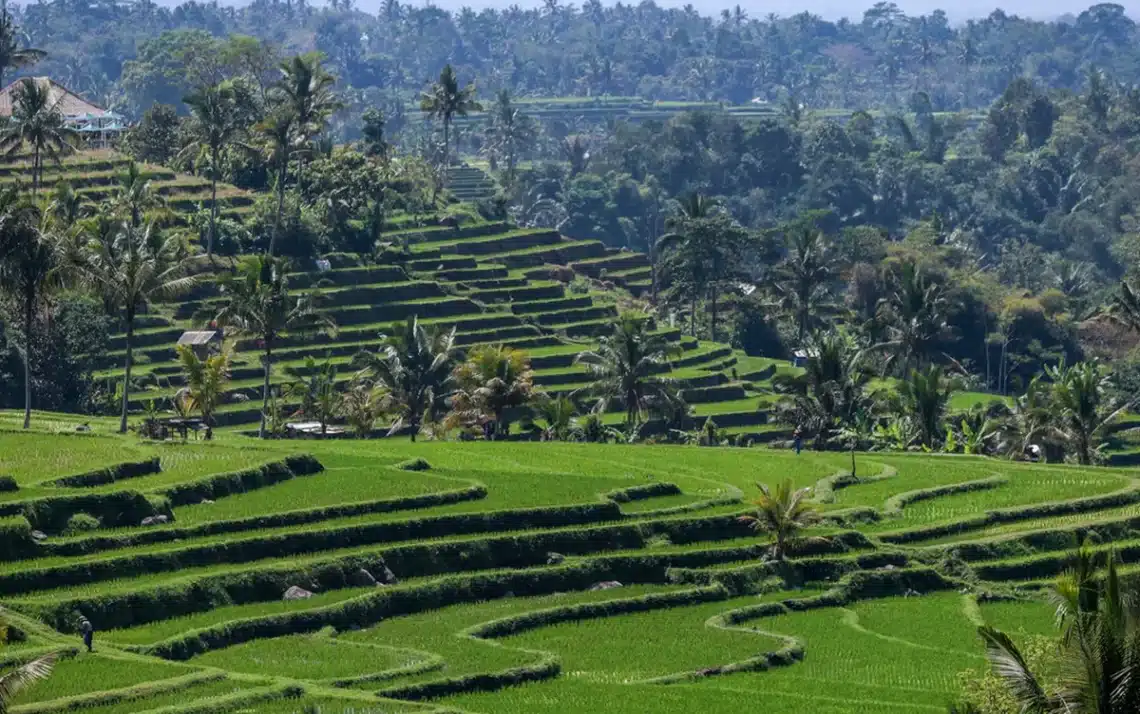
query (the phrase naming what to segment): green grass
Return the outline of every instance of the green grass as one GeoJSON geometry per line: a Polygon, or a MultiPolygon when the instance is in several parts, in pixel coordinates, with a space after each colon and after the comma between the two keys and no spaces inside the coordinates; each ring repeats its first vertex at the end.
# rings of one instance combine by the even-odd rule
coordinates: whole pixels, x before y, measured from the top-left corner
{"type": "Polygon", "coordinates": [[[83,652],[74,658],[61,660],[57,665],[51,677],[24,690],[16,696],[13,703],[17,705],[69,697],[95,691],[103,691],[131,686],[146,682],[177,677],[193,672],[193,668],[183,665],[132,657],[127,659],[83,652]]]}
{"type": "Polygon", "coordinates": [[[244,673],[320,680],[364,675],[396,668],[422,660],[425,656],[399,647],[377,646],[339,640],[320,633],[254,641],[211,652],[194,659],[193,663],[244,673]]]}

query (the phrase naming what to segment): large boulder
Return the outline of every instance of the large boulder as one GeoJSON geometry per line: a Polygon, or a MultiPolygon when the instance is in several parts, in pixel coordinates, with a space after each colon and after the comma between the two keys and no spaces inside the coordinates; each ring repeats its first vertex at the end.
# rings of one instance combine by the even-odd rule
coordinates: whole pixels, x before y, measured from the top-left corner
{"type": "Polygon", "coordinates": [[[589,588],[590,591],[599,591],[620,588],[624,585],[618,581],[610,581],[603,581],[596,583],[589,588]]]}
{"type": "Polygon", "coordinates": [[[394,574],[387,566],[383,566],[376,579],[379,584],[386,585],[392,585],[400,582],[394,574]]]}
{"type": "Polygon", "coordinates": [[[142,519],[141,524],[143,526],[149,526],[160,525],[169,523],[170,519],[167,515],[159,514],[161,515],[150,516],[142,519]]]}
{"type": "Polygon", "coordinates": [[[283,600],[298,600],[311,598],[314,594],[312,592],[298,586],[290,586],[285,592],[283,596],[283,600]]]}
{"type": "Polygon", "coordinates": [[[565,560],[565,555],[555,552],[547,552],[547,558],[546,563],[549,565],[557,565],[562,564],[565,560]]]}

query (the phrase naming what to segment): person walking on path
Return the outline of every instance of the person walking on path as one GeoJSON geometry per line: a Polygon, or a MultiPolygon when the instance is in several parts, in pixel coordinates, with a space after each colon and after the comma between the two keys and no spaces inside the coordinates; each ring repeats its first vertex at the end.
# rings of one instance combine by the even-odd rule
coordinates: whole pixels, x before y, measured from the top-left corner
{"type": "Polygon", "coordinates": [[[93,652],[93,635],[94,629],[90,621],[83,616],[80,621],[80,630],[83,640],[88,652],[93,652]]]}
{"type": "Polygon", "coordinates": [[[793,433],[793,438],[794,448],[797,455],[799,455],[802,449],[803,442],[802,431],[798,426],[793,433]]]}

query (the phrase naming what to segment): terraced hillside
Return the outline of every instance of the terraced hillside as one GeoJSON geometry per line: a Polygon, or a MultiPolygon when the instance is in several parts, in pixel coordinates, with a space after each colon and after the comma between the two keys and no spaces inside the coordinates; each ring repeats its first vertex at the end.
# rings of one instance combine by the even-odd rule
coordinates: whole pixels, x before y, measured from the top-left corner
{"type": "MultiPolygon", "coordinates": [[[[0,472],[11,476],[18,490],[0,492],[0,605],[25,638],[0,647],[0,664],[14,664],[51,650],[65,653],[53,677],[19,694],[13,714],[64,712],[432,712],[737,712],[762,700],[766,713],[940,711],[958,694],[957,672],[984,667],[974,627],[984,621],[1008,629],[1016,639],[1050,631],[1052,611],[1041,601],[994,601],[993,592],[1027,592],[1062,570],[1075,534],[1095,530],[1131,568],[1140,561],[1140,481],[1132,471],[1021,464],[970,457],[881,454],[859,456],[859,478],[850,477],[847,455],[743,449],[523,443],[411,443],[401,440],[262,443],[224,432],[215,443],[153,445],[110,434],[112,425],[94,421],[95,434],[0,431],[0,472]],[[755,483],[786,479],[809,486],[828,519],[794,547],[786,565],[764,560],[768,540],[737,519],[755,483]],[[95,652],[78,651],[78,616],[97,626],[95,652]],[[428,470],[403,469],[410,458],[427,461],[428,470]],[[140,526],[156,514],[169,522],[140,526]]],[[[76,419],[36,413],[36,424],[71,431],[76,419]]],[[[17,414],[0,413],[0,426],[16,424],[17,414]]]]}
{"type": "MultiPolygon", "coordinates": [[[[597,335],[609,329],[618,313],[609,291],[607,301],[597,301],[595,293],[572,294],[564,283],[552,279],[552,266],[568,266],[578,273],[637,292],[648,288],[649,270],[644,254],[612,251],[598,241],[570,240],[550,230],[521,230],[504,223],[486,223],[459,228],[441,227],[404,229],[387,233],[386,237],[408,243],[413,258],[404,265],[352,265],[323,272],[298,272],[290,279],[294,286],[322,285],[326,296],[322,306],[338,325],[336,336],[297,335],[284,338],[276,352],[275,381],[285,380],[285,366],[304,372],[306,358],[331,359],[340,369],[340,380],[350,379],[353,354],[378,345],[380,332],[413,314],[429,325],[456,329],[460,346],[499,342],[527,350],[536,373],[536,383],[551,394],[566,393],[582,387],[589,381],[587,373],[572,363],[578,353],[593,346],[597,335]]],[[[746,367],[729,346],[682,337],[679,329],[660,328],[683,349],[669,367],[694,410],[694,425],[713,415],[716,424],[764,437],[773,435],[764,407],[771,398],[766,384],[777,368],[775,361],[750,359],[746,367]]],[[[176,339],[201,316],[215,313],[220,301],[215,289],[206,284],[186,301],[156,306],[135,335],[136,370],[148,386],[133,395],[133,409],[161,402],[182,386],[175,350],[176,339]]],[[[219,425],[256,423],[260,415],[260,399],[241,401],[241,396],[257,397],[263,380],[260,352],[255,339],[239,339],[228,403],[218,413],[219,425]]],[[[125,336],[115,335],[100,378],[121,378],[125,336]]]]}
{"type": "MultiPolygon", "coordinates": [[[[58,164],[47,162],[44,167],[43,189],[49,191],[61,182],[69,182],[79,195],[93,203],[113,198],[117,190],[118,178],[130,162],[129,158],[112,151],[86,151],[65,158],[58,164]]],[[[189,213],[210,205],[211,191],[210,181],[200,177],[177,173],[165,167],[144,164],[139,167],[145,178],[149,180],[155,193],[162,197],[168,208],[176,213],[189,213]]],[[[219,184],[218,191],[219,210],[221,215],[240,221],[253,209],[254,194],[229,185],[219,184]]],[[[0,161],[0,186],[19,183],[29,187],[31,183],[30,156],[18,155],[0,161]]]]}

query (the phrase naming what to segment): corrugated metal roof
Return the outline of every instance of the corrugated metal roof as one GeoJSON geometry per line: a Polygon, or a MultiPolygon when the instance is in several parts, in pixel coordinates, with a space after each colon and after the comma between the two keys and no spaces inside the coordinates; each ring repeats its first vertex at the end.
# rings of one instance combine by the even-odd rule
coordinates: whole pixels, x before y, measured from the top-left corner
{"type": "Polygon", "coordinates": [[[183,333],[178,340],[178,345],[187,345],[191,346],[208,344],[219,339],[217,331],[211,330],[207,331],[188,331],[183,333]]]}
{"type": "MultiPolygon", "coordinates": [[[[49,89],[49,101],[54,104],[62,115],[66,117],[82,117],[88,115],[94,118],[106,116],[112,114],[105,109],[84,99],[62,85],[48,77],[36,77],[31,79],[42,85],[46,84],[49,89]]],[[[13,93],[26,78],[20,78],[0,91],[0,116],[12,116],[13,93]]]]}

